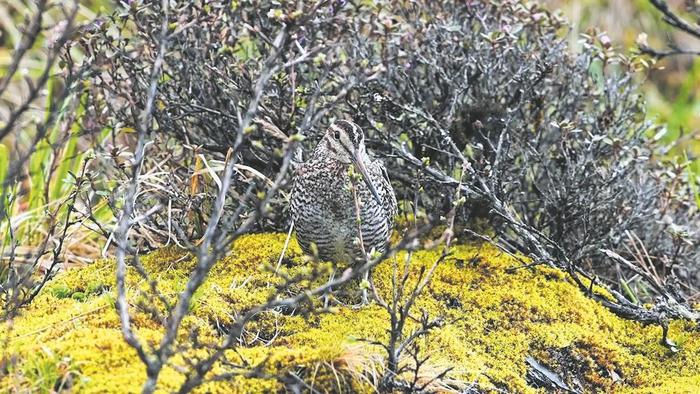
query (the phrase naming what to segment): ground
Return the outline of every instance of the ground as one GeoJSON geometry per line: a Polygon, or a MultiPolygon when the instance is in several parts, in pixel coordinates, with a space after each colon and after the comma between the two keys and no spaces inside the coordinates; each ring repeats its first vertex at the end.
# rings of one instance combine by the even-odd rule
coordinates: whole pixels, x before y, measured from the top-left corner
{"type": "MultiPolygon", "coordinates": [[[[434,388],[462,387],[472,382],[485,392],[500,390],[527,393],[544,391],[533,387],[526,375],[533,360],[559,378],[567,386],[578,391],[672,393],[694,392],[700,385],[700,333],[692,323],[671,321],[669,336],[680,346],[676,353],[660,343],[662,329],[620,319],[578,290],[562,272],[542,266],[509,270],[523,264],[488,245],[470,243],[454,246],[413,310],[418,316],[423,309],[432,317],[443,317],[444,324],[419,340],[421,354],[431,356],[420,372],[425,382],[451,366],[448,376],[433,384],[434,388]]],[[[69,385],[75,393],[138,392],[146,374],[134,351],[123,342],[115,309],[114,260],[100,260],[84,268],[63,272],[45,288],[35,302],[13,321],[1,327],[0,340],[6,344],[0,354],[0,392],[45,392],[69,385]]],[[[292,372],[318,391],[368,391],[377,383],[386,358],[381,347],[370,342],[387,340],[388,314],[375,304],[361,308],[337,307],[332,312],[306,318],[287,310],[262,313],[248,328],[242,345],[228,356],[232,362],[264,363],[263,371],[271,376],[292,372]]],[[[268,268],[276,264],[285,236],[281,234],[255,234],[238,239],[230,256],[217,263],[203,287],[196,295],[184,328],[198,328],[200,341],[216,340],[239,312],[267,298],[276,280],[268,268]]],[[[142,264],[159,281],[159,290],[171,301],[184,286],[193,263],[191,256],[170,247],[143,257],[142,264]]],[[[138,337],[155,344],[161,337],[159,320],[138,305],[153,305],[148,296],[149,284],[130,271],[128,281],[130,298],[138,337]]],[[[204,385],[203,392],[267,392],[284,388],[275,378],[236,378],[204,385]]],[[[186,365],[183,360],[202,353],[191,349],[192,339],[183,334],[179,342],[185,353],[162,372],[158,391],[167,392],[176,389],[183,379],[178,367],[186,365]]],[[[312,269],[293,240],[281,270],[291,273],[312,269]]],[[[381,295],[390,293],[392,260],[381,263],[372,274],[381,295]]],[[[410,267],[413,276],[437,259],[440,250],[425,250],[414,253],[410,267]]],[[[401,265],[407,255],[399,254],[396,261],[401,265]]],[[[225,371],[225,365],[217,365],[216,371],[225,371]]]]}

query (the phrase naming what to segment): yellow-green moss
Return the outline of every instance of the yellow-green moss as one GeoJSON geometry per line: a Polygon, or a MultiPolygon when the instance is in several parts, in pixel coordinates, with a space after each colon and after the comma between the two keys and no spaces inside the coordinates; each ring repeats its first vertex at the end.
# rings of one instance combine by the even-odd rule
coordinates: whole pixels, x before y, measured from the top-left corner
{"type": "MultiPolygon", "coordinates": [[[[574,362],[587,390],[630,392],[693,392],[700,384],[700,334],[688,322],[671,322],[670,335],[682,348],[675,354],[660,344],[661,328],[624,321],[582,294],[565,275],[551,268],[539,267],[507,273],[507,268],[518,266],[518,262],[488,245],[459,245],[436,271],[431,283],[415,305],[415,312],[426,311],[433,317],[444,316],[445,324],[420,341],[422,351],[432,356],[424,372],[426,376],[454,366],[449,377],[464,381],[479,381],[481,388],[502,387],[515,392],[537,392],[525,382],[528,355],[555,369],[564,370],[574,362]]],[[[9,347],[4,353],[9,373],[0,372],[0,391],[38,390],[36,373],[50,374],[32,366],[56,363],[55,371],[71,370],[77,375],[71,380],[79,392],[136,392],[146,375],[133,350],[123,342],[114,305],[114,261],[104,259],[84,268],[65,272],[49,284],[31,306],[12,322],[2,327],[1,341],[9,338],[9,347]]],[[[243,358],[252,365],[266,360],[267,373],[293,371],[322,390],[351,385],[360,391],[371,383],[366,378],[382,368],[383,351],[365,340],[385,340],[389,323],[385,312],[375,304],[359,309],[344,308],[310,318],[274,312],[262,313],[250,326],[245,338],[250,344],[226,355],[234,362],[243,358]]],[[[275,288],[271,284],[278,280],[263,267],[275,265],[284,240],[284,234],[257,234],[238,239],[230,256],[219,262],[193,300],[191,313],[182,324],[186,328],[199,328],[200,340],[217,340],[220,328],[226,328],[238,312],[265,300],[275,288]]],[[[195,260],[177,249],[164,249],[142,258],[141,264],[158,282],[158,290],[173,302],[185,283],[195,260]]],[[[141,339],[156,344],[162,335],[157,317],[136,307],[140,302],[164,310],[149,294],[149,284],[131,269],[128,278],[134,328],[141,339]]],[[[280,388],[275,380],[238,377],[230,381],[209,383],[202,388],[211,392],[269,392],[280,388]]],[[[158,388],[165,392],[176,388],[184,379],[174,366],[185,365],[182,358],[204,354],[202,349],[189,349],[162,372],[158,388]]],[[[311,268],[293,241],[282,269],[290,274],[311,268]]],[[[384,261],[372,274],[382,296],[390,292],[392,261],[384,261]]],[[[413,275],[436,259],[440,251],[421,251],[414,253],[410,267],[413,275]]],[[[179,344],[187,349],[190,341],[183,335],[179,344]]],[[[398,266],[403,266],[404,253],[397,255],[398,266]]],[[[218,364],[216,371],[226,370],[218,364]]]]}

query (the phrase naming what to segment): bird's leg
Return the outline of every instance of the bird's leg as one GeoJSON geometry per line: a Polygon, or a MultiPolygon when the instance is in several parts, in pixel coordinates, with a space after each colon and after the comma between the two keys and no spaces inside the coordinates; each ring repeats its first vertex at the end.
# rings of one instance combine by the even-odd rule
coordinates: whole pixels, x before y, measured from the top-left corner
{"type": "MultiPolygon", "coordinates": [[[[351,176],[351,181],[350,185],[355,205],[356,220],[358,228],[358,243],[366,264],[369,264],[369,256],[365,247],[362,230],[362,222],[360,212],[360,200],[357,193],[355,181],[352,179],[356,179],[351,176]]],[[[360,283],[361,291],[361,302],[358,307],[365,306],[368,304],[367,289],[369,285],[368,279],[369,277],[369,269],[364,273],[362,282],[360,283]]]]}
{"type": "MultiPolygon", "coordinates": [[[[330,302],[330,298],[332,293],[332,288],[329,288],[324,294],[324,308],[328,308],[330,302]]],[[[333,282],[335,273],[335,268],[332,268],[329,278],[328,284],[329,283],[333,282]]]]}
{"type": "Polygon", "coordinates": [[[279,270],[281,264],[283,260],[289,245],[289,243],[294,226],[294,222],[292,221],[284,244],[283,249],[278,260],[274,273],[277,274],[279,270]]]}
{"type": "Polygon", "coordinates": [[[362,284],[361,282],[362,292],[362,296],[361,305],[363,306],[368,304],[368,293],[367,288],[369,284],[369,270],[364,273],[362,284]]]}

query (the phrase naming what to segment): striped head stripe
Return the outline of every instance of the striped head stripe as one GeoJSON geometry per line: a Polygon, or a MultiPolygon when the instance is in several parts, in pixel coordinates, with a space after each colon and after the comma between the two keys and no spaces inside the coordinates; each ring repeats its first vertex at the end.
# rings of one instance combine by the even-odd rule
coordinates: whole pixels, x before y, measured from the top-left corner
{"type": "Polygon", "coordinates": [[[344,131],[348,136],[355,144],[355,145],[359,144],[362,138],[362,131],[359,126],[351,122],[344,120],[337,120],[329,127],[334,131],[344,131]]]}

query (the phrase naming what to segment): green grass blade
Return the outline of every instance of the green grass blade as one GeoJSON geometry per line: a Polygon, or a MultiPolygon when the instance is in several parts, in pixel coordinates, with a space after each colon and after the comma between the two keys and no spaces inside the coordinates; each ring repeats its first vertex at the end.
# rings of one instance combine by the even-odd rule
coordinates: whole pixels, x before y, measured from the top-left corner
{"type": "Polygon", "coordinates": [[[4,184],[5,178],[9,169],[10,158],[9,157],[9,150],[5,144],[0,144],[0,185],[4,184]]]}

